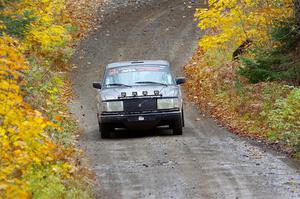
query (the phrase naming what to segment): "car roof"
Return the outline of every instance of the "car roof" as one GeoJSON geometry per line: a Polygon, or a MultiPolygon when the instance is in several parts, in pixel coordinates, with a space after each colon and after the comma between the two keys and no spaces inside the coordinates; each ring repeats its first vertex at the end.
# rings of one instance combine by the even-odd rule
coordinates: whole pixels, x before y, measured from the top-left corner
{"type": "Polygon", "coordinates": [[[113,68],[126,66],[130,66],[145,65],[161,65],[168,66],[171,64],[168,61],[164,60],[140,60],[136,61],[127,61],[111,63],[106,66],[106,68],[113,68]]]}

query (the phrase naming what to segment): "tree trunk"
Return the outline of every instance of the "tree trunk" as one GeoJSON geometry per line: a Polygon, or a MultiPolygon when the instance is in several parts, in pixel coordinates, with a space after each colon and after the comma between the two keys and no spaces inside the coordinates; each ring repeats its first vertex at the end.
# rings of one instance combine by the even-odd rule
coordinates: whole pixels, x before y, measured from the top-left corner
{"type": "Polygon", "coordinates": [[[294,0],[295,13],[295,17],[298,24],[300,24],[300,0],[294,0]]]}

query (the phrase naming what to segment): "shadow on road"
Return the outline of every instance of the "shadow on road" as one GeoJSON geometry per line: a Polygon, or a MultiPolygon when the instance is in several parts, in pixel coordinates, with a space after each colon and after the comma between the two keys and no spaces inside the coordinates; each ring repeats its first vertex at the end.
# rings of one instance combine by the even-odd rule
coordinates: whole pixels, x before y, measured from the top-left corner
{"type": "Polygon", "coordinates": [[[136,139],[140,138],[153,137],[159,137],[174,136],[171,129],[167,128],[156,128],[158,129],[146,130],[132,130],[122,129],[118,129],[112,132],[112,137],[109,139],[105,139],[113,141],[116,140],[128,139],[132,139],[136,138],[136,139]]]}

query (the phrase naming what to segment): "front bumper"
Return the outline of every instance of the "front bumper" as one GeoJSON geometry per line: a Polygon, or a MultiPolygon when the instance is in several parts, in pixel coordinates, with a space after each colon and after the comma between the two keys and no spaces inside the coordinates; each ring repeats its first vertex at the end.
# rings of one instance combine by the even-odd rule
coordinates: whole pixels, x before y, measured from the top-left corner
{"type": "Polygon", "coordinates": [[[170,125],[173,122],[180,119],[182,116],[181,111],[174,111],[170,112],[160,112],[150,113],[130,114],[106,115],[100,115],[99,118],[99,122],[105,124],[110,124],[115,125],[113,126],[117,128],[120,127],[124,127],[133,129],[148,128],[152,128],[156,126],[170,125]]]}

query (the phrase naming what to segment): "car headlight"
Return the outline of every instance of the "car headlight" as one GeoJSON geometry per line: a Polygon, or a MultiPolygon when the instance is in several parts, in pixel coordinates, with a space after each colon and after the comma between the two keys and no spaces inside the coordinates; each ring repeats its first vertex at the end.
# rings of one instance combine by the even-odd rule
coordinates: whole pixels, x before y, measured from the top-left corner
{"type": "Polygon", "coordinates": [[[124,111],[123,102],[124,101],[111,101],[109,102],[102,102],[103,106],[103,111],[106,112],[119,112],[124,111]]]}
{"type": "Polygon", "coordinates": [[[168,109],[179,108],[179,102],[178,98],[168,98],[166,99],[158,99],[157,102],[157,108],[160,109],[168,109]]]}

